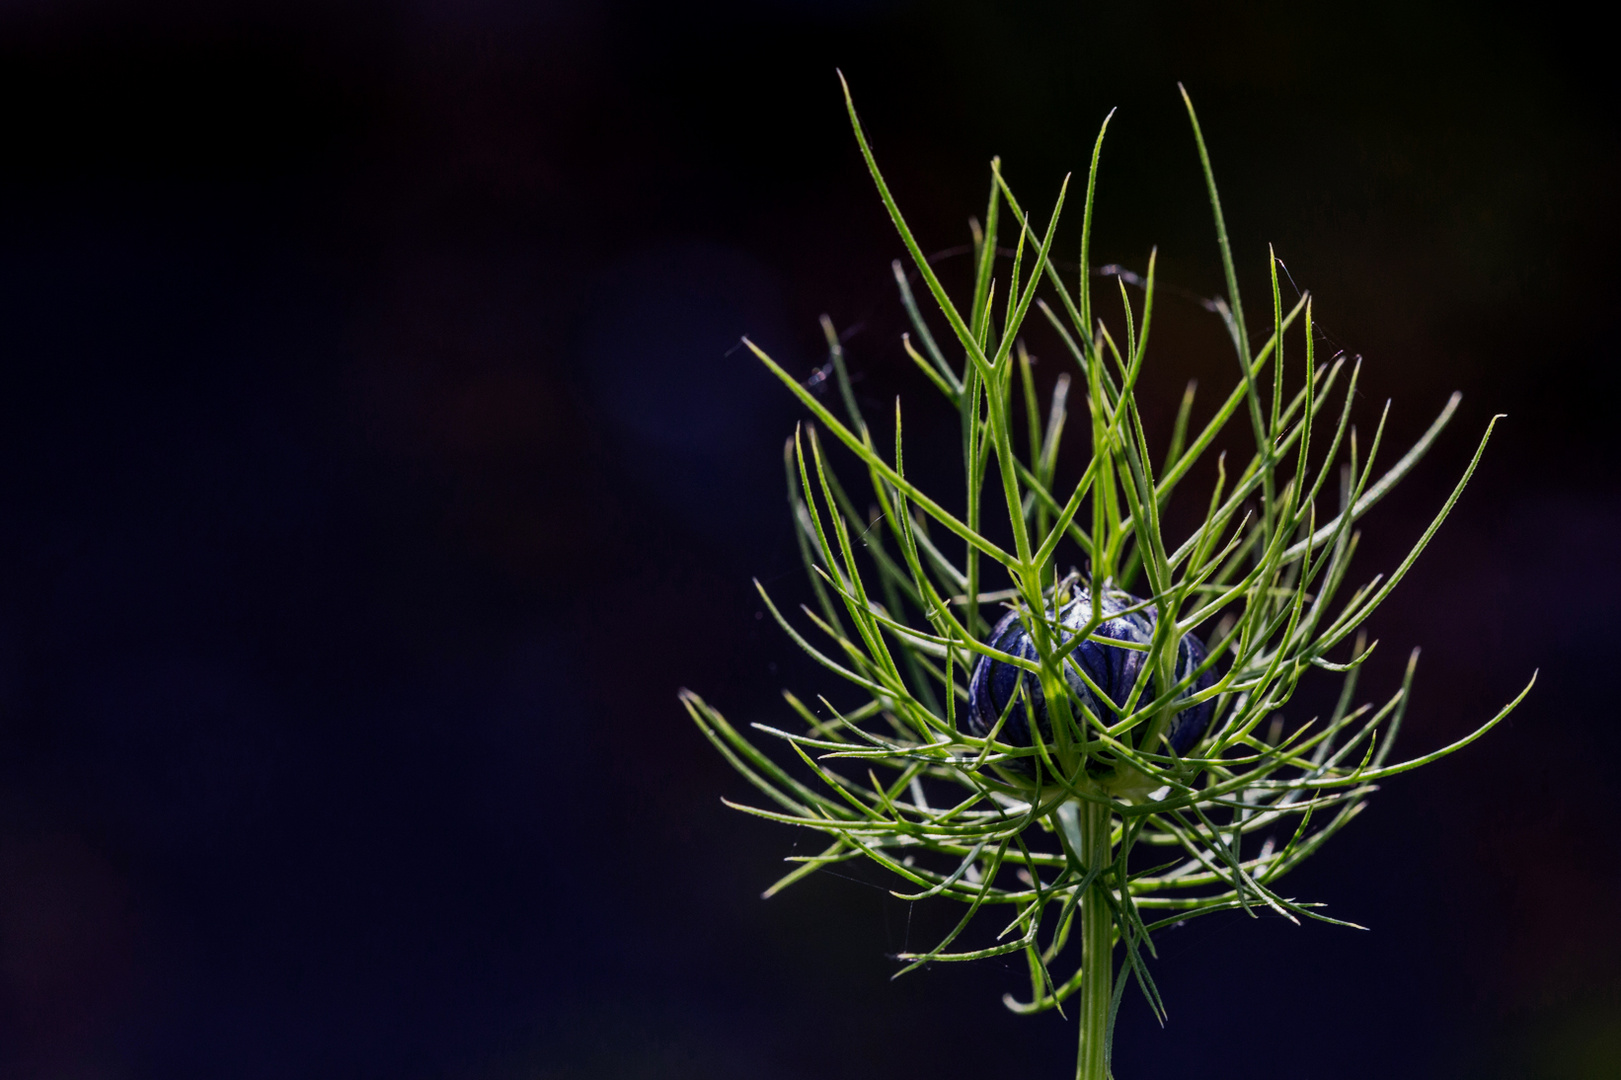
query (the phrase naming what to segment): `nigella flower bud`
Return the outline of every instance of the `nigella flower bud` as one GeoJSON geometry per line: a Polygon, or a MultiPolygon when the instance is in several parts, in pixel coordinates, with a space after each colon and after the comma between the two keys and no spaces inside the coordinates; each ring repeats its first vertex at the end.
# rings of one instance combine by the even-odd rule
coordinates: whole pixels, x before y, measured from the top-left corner
{"type": "MultiPolygon", "coordinates": [[[[968,729],[979,738],[987,736],[1014,696],[1022,674],[1027,703],[1014,705],[997,739],[1015,746],[1033,746],[1028,722],[1032,713],[1048,746],[1054,739],[1046,701],[1036,675],[1007,663],[982,657],[973,671],[969,688],[968,729]]],[[[1072,694],[1106,724],[1114,720],[1128,699],[1147,657],[1147,651],[1117,647],[1089,638],[1075,648],[1066,661],[1064,673],[1072,694]],[[1115,706],[1101,705],[1081,677],[1081,669],[1115,706]]],[[[1100,600],[1101,623],[1091,631],[1090,638],[1107,638],[1144,645],[1152,640],[1158,611],[1153,607],[1121,614],[1143,602],[1123,592],[1106,592],[1100,600]]],[[[1214,698],[1178,711],[1167,733],[1169,746],[1181,756],[1200,740],[1215,713],[1214,698]]],[[[1036,648],[1016,612],[1010,612],[996,624],[986,644],[999,651],[1035,661],[1036,648]]],[[[1092,618],[1092,597],[1082,588],[1064,608],[1058,622],[1067,631],[1062,638],[1066,642],[1092,618]]],[[[1179,682],[1206,659],[1203,644],[1190,632],[1179,642],[1175,671],[1179,682]]],[[[1215,673],[1207,670],[1185,691],[1183,697],[1214,685],[1215,673]]],[[[1151,674],[1138,700],[1139,705],[1152,701],[1156,692],[1151,674]]],[[[1163,752],[1163,747],[1148,747],[1151,752],[1163,752]]]]}

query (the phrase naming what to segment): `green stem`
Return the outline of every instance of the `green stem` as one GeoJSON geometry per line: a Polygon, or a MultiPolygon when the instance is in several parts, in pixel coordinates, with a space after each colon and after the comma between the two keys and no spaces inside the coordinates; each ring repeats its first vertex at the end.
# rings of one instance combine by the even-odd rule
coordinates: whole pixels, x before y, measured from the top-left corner
{"type": "MultiPolygon", "coordinates": [[[[1082,938],[1084,974],[1079,992],[1079,1043],[1076,1080],[1109,1080],[1107,1040],[1112,998],[1112,975],[1113,929],[1111,911],[1103,890],[1107,887],[1101,872],[1081,901],[1082,938]]],[[[1081,860],[1088,869],[1112,861],[1112,824],[1110,808],[1089,801],[1080,805],[1081,860]]]]}

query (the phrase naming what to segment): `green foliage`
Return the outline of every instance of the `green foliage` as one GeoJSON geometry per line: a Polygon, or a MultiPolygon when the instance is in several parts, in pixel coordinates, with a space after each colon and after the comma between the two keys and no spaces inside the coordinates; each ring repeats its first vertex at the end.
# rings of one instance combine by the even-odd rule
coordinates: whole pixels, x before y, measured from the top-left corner
{"type": "Polygon", "coordinates": [[[816,417],[786,447],[789,498],[816,599],[800,628],[759,588],[768,611],[806,653],[862,693],[864,704],[841,712],[824,696],[816,708],[784,693],[802,728],[753,727],[784,744],[805,772],[786,768],[693,692],[682,701],[711,743],[774,805],[739,810],[824,834],[828,843],[765,891],[768,897],[820,868],[849,859],[867,858],[905,882],[896,897],[957,901],[963,916],[931,949],[901,955],[904,967],[1023,953],[1030,973],[1028,998],[1005,997],[1010,1010],[1038,1014],[1079,995],[1082,1077],[1105,1077],[1114,1012],[1127,979],[1113,973],[1114,951],[1157,1013],[1164,1012],[1147,965],[1158,929],[1228,908],[1334,921],[1276,890],[1277,882],[1358,815],[1377,782],[1457,751],[1501,721],[1530,688],[1474,733],[1446,748],[1396,764],[1388,760],[1407,705],[1417,651],[1390,700],[1353,706],[1359,670],[1373,650],[1360,629],[1406,574],[1452,509],[1483,453],[1492,425],[1442,508],[1393,572],[1347,588],[1360,520],[1420,461],[1457,410],[1456,394],[1421,438],[1382,474],[1375,469],[1389,406],[1365,450],[1349,417],[1361,365],[1315,357],[1310,296],[1285,309],[1272,263],[1270,335],[1252,349],[1208,156],[1190,102],[1188,109],[1210,193],[1229,296],[1222,312],[1242,376],[1202,426],[1193,426],[1194,386],[1187,387],[1165,452],[1151,452],[1137,401],[1153,315],[1155,272],[1151,254],[1140,306],[1120,287],[1124,326],[1111,330],[1095,312],[1086,268],[1102,130],[1085,184],[1079,280],[1068,285],[1049,257],[1069,183],[1040,230],[1013,195],[995,162],[983,228],[976,224],[973,296],[960,307],[935,274],[884,181],[846,91],[851,123],[873,179],[949,335],[936,338],[898,261],[894,275],[914,333],[902,346],[960,417],[964,488],[960,515],[907,479],[899,401],[892,447],[882,446],[859,409],[832,324],[824,322],[843,418],[750,341],[749,348],[816,417]],[[1134,588],[1158,611],[1143,677],[1122,709],[1097,716],[1063,676],[1068,654],[1100,624],[1099,592],[1134,588]],[[970,734],[964,722],[969,672],[989,657],[1022,668],[1041,687],[1052,716],[1052,740],[1025,747],[970,734]],[[1090,457],[1078,479],[1058,476],[1074,378],[1060,374],[1043,409],[1019,332],[1037,308],[1067,346],[1080,382],[1090,457]],[[1255,449],[1236,471],[1219,455],[1202,522],[1188,536],[1166,537],[1161,521],[1170,500],[1238,414],[1246,416],[1255,449]],[[1278,712],[1313,667],[1338,675],[1344,684],[1331,714],[1285,732],[1278,712]],[[1216,719],[1184,757],[1162,735],[1178,710],[1213,698],[1216,719]],[[1033,661],[985,645],[988,627],[1003,610],[1016,611],[1037,649],[1033,661]],[[873,504],[866,514],[833,470],[828,435],[864,466],[873,504]],[[1193,630],[1208,643],[1204,667],[1178,682],[1172,678],[1179,640],[1193,630]],[[1084,582],[1093,596],[1093,618],[1073,635],[1053,615],[1084,582]],[[1000,908],[996,937],[978,947],[958,946],[976,916],[1000,908]],[[1007,275],[997,276],[1002,221],[1013,234],[1007,275]],[[1080,964],[1068,972],[1058,961],[1072,939],[1082,943],[1080,964]],[[1213,687],[1181,698],[1205,669],[1217,673],[1213,687]],[[1300,374],[1286,393],[1286,346],[1300,374]],[[1078,558],[1086,573],[1060,569],[1078,558]]]}

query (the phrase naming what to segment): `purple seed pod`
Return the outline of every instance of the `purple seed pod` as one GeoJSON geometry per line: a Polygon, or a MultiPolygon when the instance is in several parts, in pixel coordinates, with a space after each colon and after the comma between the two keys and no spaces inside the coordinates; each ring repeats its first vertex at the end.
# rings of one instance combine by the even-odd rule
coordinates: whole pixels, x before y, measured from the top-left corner
{"type": "MultiPolygon", "coordinates": [[[[982,657],[974,668],[969,687],[968,729],[979,738],[987,736],[1015,694],[1022,674],[1029,706],[1014,705],[997,739],[1014,746],[1032,746],[1027,709],[1033,713],[1044,741],[1051,745],[1052,729],[1043,692],[1034,675],[1007,663],[982,657]]],[[[1126,702],[1147,656],[1146,652],[1112,646],[1089,639],[1075,648],[1065,664],[1065,676],[1073,695],[1107,723],[1126,702]],[[1081,669],[1116,707],[1101,706],[1079,674],[1081,669]]],[[[1100,605],[1103,621],[1092,631],[1091,638],[1109,638],[1146,645],[1152,640],[1158,611],[1152,606],[1120,615],[1143,601],[1123,592],[1104,593],[1100,605]]],[[[1177,712],[1171,723],[1167,741],[1179,756],[1197,744],[1215,714],[1214,698],[1177,712]]],[[[992,649],[1031,660],[1037,659],[1036,648],[1016,612],[1010,612],[997,623],[986,642],[992,649]]],[[[1070,632],[1062,636],[1067,641],[1092,618],[1092,597],[1082,588],[1063,609],[1059,623],[1070,632]]],[[[1178,682],[1204,662],[1206,652],[1201,642],[1190,632],[1179,643],[1176,668],[1178,682]]],[[[1215,684],[1215,672],[1207,669],[1184,693],[1184,697],[1215,684]]],[[[1151,675],[1138,703],[1150,702],[1156,693],[1151,675]]],[[[1029,764],[1020,760],[1021,771],[1030,772],[1029,764]]]]}

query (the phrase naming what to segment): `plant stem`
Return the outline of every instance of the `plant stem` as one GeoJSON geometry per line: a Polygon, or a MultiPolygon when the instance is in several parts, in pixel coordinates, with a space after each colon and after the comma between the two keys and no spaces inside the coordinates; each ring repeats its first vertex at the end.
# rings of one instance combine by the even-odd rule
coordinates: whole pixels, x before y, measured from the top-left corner
{"type": "MultiPolygon", "coordinates": [[[[1081,901],[1082,939],[1084,973],[1079,993],[1079,1043],[1076,1080],[1108,1080],[1107,1039],[1112,999],[1112,974],[1113,928],[1110,908],[1104,891],[1107,886],[1100,872],[1081,901]]],[[[1081,858],[1086,868],[1108,864],[1112,859],[1112,814],[1107,806],[1085,801],[1080,807],[1081,858]]]]}

